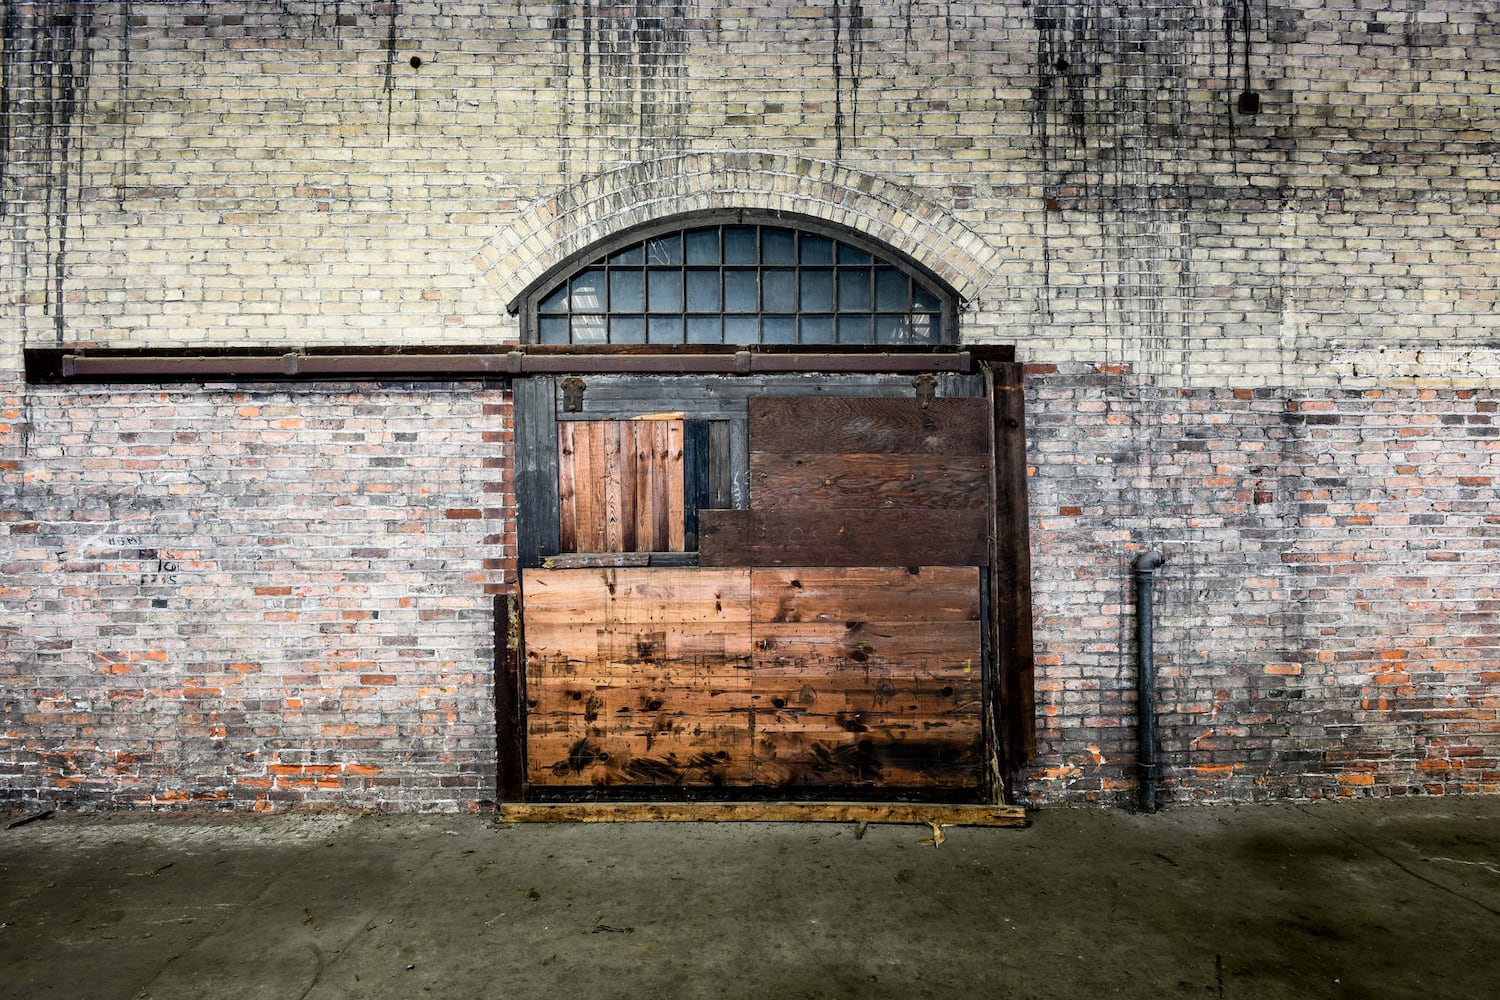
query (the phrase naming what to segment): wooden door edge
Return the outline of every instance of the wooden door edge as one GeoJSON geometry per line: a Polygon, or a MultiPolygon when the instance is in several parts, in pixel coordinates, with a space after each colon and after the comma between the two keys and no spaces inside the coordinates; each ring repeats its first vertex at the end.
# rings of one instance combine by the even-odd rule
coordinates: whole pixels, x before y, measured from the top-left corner
{"type": "Polygon", "coordinates": [[[760,802],[620,803],[572,803],[564,804],[500,803],[495,807],[502,822],[533,823],[724,822],[780,822],[861,823],[1022,828],[1030,825],[1029,813],[1024,807],[974,804],[903,804],[760,802]]]}

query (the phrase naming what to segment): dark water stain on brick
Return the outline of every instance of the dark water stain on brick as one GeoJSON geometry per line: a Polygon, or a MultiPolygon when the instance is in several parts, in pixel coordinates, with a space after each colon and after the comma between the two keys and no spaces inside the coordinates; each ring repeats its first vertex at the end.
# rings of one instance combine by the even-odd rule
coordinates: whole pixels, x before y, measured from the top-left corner
{"type": "Polygon", "coordinates": [[[41,256],[46,268],[41,280],[44,309],[52,321],[57,343],[63,343],[66,322],[64,284],[66,279],[69,231],[83,182],[81,140],[74,135],[81,109],[87,106],[93,65],[94,4],[27,6],[8,0],[0,10],[0,166],[0,220],[12,225],[18,284],[27,288],[33,275],[32,257],[41,256]],[[41,220],[32,218],[39,205],[41,220]]]}

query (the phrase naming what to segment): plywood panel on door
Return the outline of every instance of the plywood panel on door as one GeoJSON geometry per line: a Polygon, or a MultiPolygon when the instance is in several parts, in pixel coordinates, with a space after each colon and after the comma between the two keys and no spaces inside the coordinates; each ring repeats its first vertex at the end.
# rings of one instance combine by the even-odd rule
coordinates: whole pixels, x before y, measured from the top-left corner
{"type": "Polygon", "coordinates": [[[978,570],[972,567],[863,567],[784,570],[706,569],[527,570],[523,575],[526,625],[528,780],[536,786],[654,786],[801,789],[862,787],[978,789],[983,781],[983,675],[977,604],[978,570]]]}

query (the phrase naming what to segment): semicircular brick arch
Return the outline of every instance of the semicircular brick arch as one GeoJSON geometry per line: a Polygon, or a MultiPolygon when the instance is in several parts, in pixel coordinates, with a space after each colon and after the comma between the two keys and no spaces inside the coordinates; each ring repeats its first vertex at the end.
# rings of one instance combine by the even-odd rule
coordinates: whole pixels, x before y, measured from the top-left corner
{"type": "Polygon", "coordinates": [[[975,298],[988,281],[998,255],[982,238],[914,190],[828,162],[767,153],[695,153],[639,163],[597,174],[528,206],[512,226],[485,246],[475,261],[503,301],[514,301],[526,288],[568,257],[622,230],[672,216],[728,209],[792,212],[838,224],[899,249],[948,282],[965,302],[975,298]]]}

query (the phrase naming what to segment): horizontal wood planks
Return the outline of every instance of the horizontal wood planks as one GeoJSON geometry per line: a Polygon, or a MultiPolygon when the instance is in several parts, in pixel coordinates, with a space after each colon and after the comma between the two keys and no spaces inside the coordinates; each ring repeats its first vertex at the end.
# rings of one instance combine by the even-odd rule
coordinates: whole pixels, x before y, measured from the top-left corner
{"type": "Polygon", "coordinates": [[[702,512],[697,528],[703,566],[805,565],[986,565],[990,559],[989,520],[992,472],[989,445],[987,400],[972,398],[938,398],[923,409],[913,397],[755,397],[747,401],[750,492],[748,510],[702,512]]]}
{"type": "Polygon", "coordinates": [[[988,450],[987,401],[981,398],[939,398],[923,410],[909,394],[901,397],[832,398],[770,397],[749,402],[749,433],[755,451],[814,454],[881,453],[963,456],[984,456],[988,450]]]}
{"type": "Polygon", "coordinates": [[[989,496],[989,463],[986,456],[936,456],[890,453],[864,454],[816,454],[771,452],[753,449],[750,456],[751,508],[757,510],[838,510],[893,509],[986,510],[989,496]]]}
{"type": "Polygon", "coordinates": [[[852,510],[830,509],[817,511],[745,510],[700,510],[698,526],[701,564],[707,566],[775,566],[808,565],[833,566],[888,565],[912,563],[959,566],[988,564],[990,549],[986,533],[987,517],[985,510],[852,510]]]}
{"type": "Polygon", "coordinates": [[[984,780],[983,698],[977,568],[837,568],[794,569],[660,569],[526,570],[523,575],[526,627],[528,781],[539,786],[635,785],[693,787],[799,788],[874,787],[980,789],[984,780]]]}

